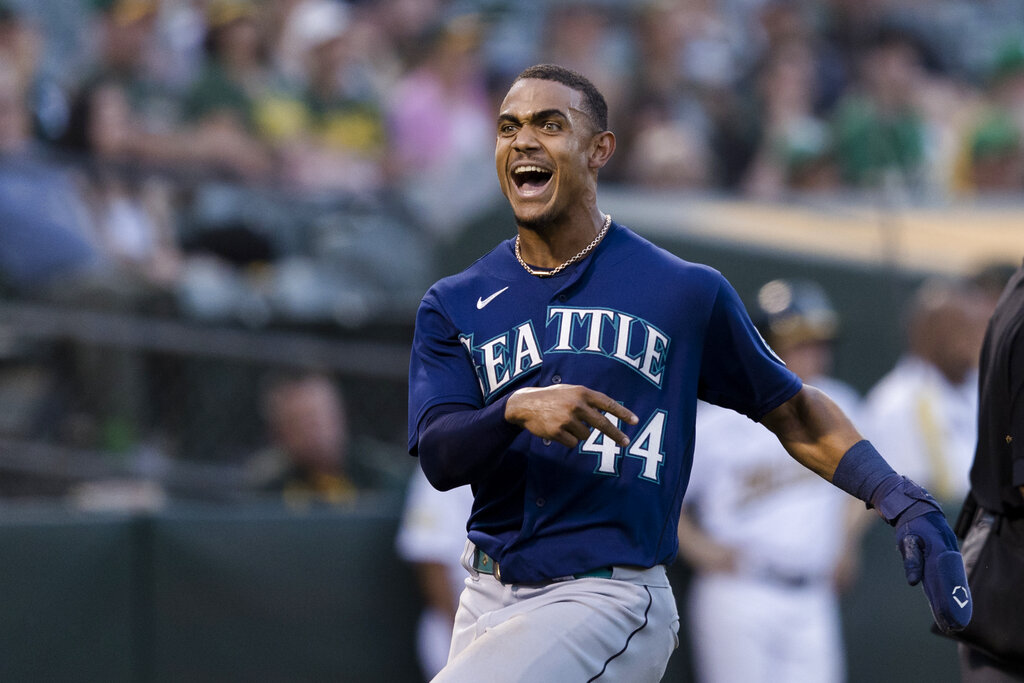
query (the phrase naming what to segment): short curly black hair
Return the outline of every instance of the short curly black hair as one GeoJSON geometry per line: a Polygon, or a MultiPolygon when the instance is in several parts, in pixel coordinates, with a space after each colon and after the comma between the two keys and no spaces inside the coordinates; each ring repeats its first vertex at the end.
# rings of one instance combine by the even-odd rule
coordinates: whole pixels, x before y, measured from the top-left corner
{"type": "Polygon", "coordinates": [[[600,131],[608,130],[608,108],[605,98],[592,82],[580,73],[564,67],[552,64],[539,64],[527,68],[518,75],[514,82],[525,79],[535,79],[555,81],[582,93],[585,98],[585,112],[600,131]]]}

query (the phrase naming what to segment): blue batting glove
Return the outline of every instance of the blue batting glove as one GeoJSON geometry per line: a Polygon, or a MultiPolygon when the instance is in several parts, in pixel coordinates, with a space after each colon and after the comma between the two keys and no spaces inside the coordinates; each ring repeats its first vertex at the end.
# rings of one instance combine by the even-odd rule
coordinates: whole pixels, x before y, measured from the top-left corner
{"type": "Polygon", "coordinates": [[[872,499],[872,504],[886,521],[895,527],[897,546],[903,558],[907,580],[910,585],[922,584],[935,621],[939,628],[946,633],[963,630],[972,618],[972,604],[966,574],[956,538],[949,526],[938,503],[926,490],[907,478],[892,474],[879,486],[872,499]]]}
{"type": "Polygon", "coordinates": [[[972,614],[972,603],[962,557],[954,535],[941,512],[933,511],[899,522],[896,530],[897,545],[902,556],[907,580],[910,585],[922,584],[936,624],[945,633],[963,630],[969,624],[972,614]]]}

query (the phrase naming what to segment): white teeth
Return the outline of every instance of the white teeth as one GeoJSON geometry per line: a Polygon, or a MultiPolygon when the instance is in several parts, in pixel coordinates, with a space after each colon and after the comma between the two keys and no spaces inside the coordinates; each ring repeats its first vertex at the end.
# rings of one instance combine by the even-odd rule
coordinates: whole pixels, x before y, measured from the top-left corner
{"type": "Polygon", "coordinates": [[[525,173],[529,172],[544,173],[549,172],[545,169],[541,168],[537,166],[522,166],[515,169],[513,173],[525,173]]]}

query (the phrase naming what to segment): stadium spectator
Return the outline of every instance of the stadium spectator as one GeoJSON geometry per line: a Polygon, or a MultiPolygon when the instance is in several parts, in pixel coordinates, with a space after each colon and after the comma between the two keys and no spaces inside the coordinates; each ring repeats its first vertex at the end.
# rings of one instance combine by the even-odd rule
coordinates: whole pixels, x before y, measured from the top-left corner
{"type": "MultiPolygon", "coordinates": [[[[610,111],[617,112],[622,108],[630,76],[627,70],[630,58],[629,34],[621,29],[614,5],[575,0],[557,3],[548,3],[544,11],[540,44],[536,46],[538,62],[558,64],[588,74],[590,79],[605,95],[610,111]]],[[[617,126],[617,120],[611,124],[617,126]]]]}
{"type": "Polygon", "coordinates": [[[640,11],[635,36],[637,76],[625,110],[636,109],[637,115],[625,126],[624,151],[627,180],[658,185],[673,183],[682,187],[717,187],[733,184],[736,166],[747,163],[734,158],[734,128],[739,122],[737,83],[741,72],[742,40],[737,32],[729,31],[725,10],[717,4],[701,0],[687,3],[653,3],[640,11]],[[651,154],[654,168],[648,172],[640,171],[646,162],[645,154],[651,154]],[[658,169],[674,180],[658,183],[658,169]]]}
{"type": "Polygon", "coordinates": [[[274,110],[264,111],[259,108],[274,86],[266,54],[266,47],[257,14],[259,8],[248,0],[211,0],[206,8],[207,28],[204,40],[205,63],[199,78],[193,85],[184,102],[185,116],[194,123],[200,141],[210,143],[222,154],[224,169],[249,180],[268,180],[274,170],[271,151],[260,136],[277,123],[273,118],[274,110]]]}
{"type": "Polygon", "coordinates": [[[977,390],[977,368],[985,323],[991,310],[991,301],[973,284],[956,280],[928,280],[920,286],[908,307],[906,351],[895,365],[869,392],[866,399],[865,434],[887,452],[906,475],[930,489],[937,498],[947,503],[959,503],[967,492],[969,470],[976,440],[977,390]]]}
{"type": "Polygon", "coordinates": [[[900,29],[880,27],[877,34],[858,56],[855,77],[840,101],[833,116],[837,156],[844,182],[854,187],[873,187],[895,185],[919,191],[927,178],[926,121],[919,99],[926,77],[921,45],[908,33],[900,29]]]}
{"type": "Polygon", "coordinates": [[[684,36],[684,17],[680,6],[663,3],[653,3],[641,11],[637,17],[635,33],[637,75],[628,85],[630,106],[619,108],[625,118],[622,140],[622,178],[627,182],[655,188],[693,189],[711,187],[718,179],[718,165],[711,147],[712,122],[704,104],[686,84],[679,68],[681,46],[684,36]]]}
{"type": "Polygon", "coordinates": [[[349,15],[344,6],[333,0],[302,0],[291,12],[286,33],[289,54],[300,61],[302,90],[299,98],[267,104],[293,108],[293,125],[276,133],[274,143],[281,157],[283,179],[287,186],[303,193],[343,192],[370,193],[382,189],[387,142],[382,107],[371,87],[360,78],[355,62],[349,15]]]}
{"type": "Polygon", "coordinates": [[[32,129],[35,136],[48,141],[56,140],[67,125],[68,105],[66,94],[53,76],[45,73],[41,67],[46,40],[39,22],[6,0],[0,2],[0,52],[13,66],[27,98],[32,118],[32,129]]]}
{"type": "Polygon", "coordinates": [[[793,43],[806,45],[812,54],[815,80],[813,110],[818,116],[831,109],[846,86],[849,75],[839,47],[831,42],[823,30],[821,24],[829,14],[829,9],[812,7],[797,0],[772,0],[759,5],[755,12],[752,41],[757,48],[751,52],[757,59],[748,59],[747,66],[764,61],[765,57],[793,43]]]}
{"type": "Polygon", "coordinates": [[[987,104],[980,111],[966,141],[967,175],[965,179],[968,190],[981,194],[1011,194],[1024,189],[1024,45],[1019,41],[1012,41],[1000,49],[986,84],[987,104]]]}
{"type": "MultiPolygon", "coordinates": [[[[246,479],[254,490],[279,495],[286,504],[301,507],[318,504],[338,506],[352,503],[363,491],[392,489],[395,484],[396,470],[378,461],[380,453],[371,448],[353,448],[346,399],[331,375],[318,371],[287,370],[270,372],[264,379],[260,394],[262,417],[267,429],[268,444],[245,463],[246,479]]],[[[402,470],[403,482],[408,470],[402,470]]]]}
{"type": "Polygon", "coordinates": [[[752,117],[760,131],[753,160],[744,173],[742,188],[747,195],[762,199],[778,199],[791,191],[837,191],[840,183],[834,159],[832,138],[827,123],[815,113],[815,103],[818,98],[814,54],[810,46],[799,39],[778,45],[769,55],[757,80],[756,92],[759,102],[756,116],[752,117]]]}
{"type": "Polygon", "coordinates": [[[351,464],[348,460],[349,432],[347,413],[342,396],[328,375],[314,373],[287,373],[268,376],[261,392],[261,405],[270,443],[247,463],[248,478],[255,488],[281,494],[288,504],[305,505],[315,502],[336,505],[353,501],[358,493],[357,485],[349,471],[351,464]]]}
{"type": "Polygon", "coordinates": [[[56,161],[32,135],[32,121],[25,81],[17,66],[0,56],[0,292],[5,287],[20,295],[37,295],[54,287],[60,287],[100,266],[100,253],[92,238],[91,224],[75,176],[56,161]]]}
{"type": "Polygon", "coordinates": [[[388,131],[392,148],[390,171],[416,216],[431,233],[444,238],[456,234],[470,218],[493,205],[497,194],[490,175],[493,168],[493,158],[489,151],[494,140],[494,119],[479,51],[483,29],[476,14],[465,14],[435,28],[427,42],[423,59],[397,82],[387,106],[388,131]],[[453,186],[461,188],[456,194],[446,190],[453,186]]]}
{"type": "Polygon", "coordinates": [[[424,51],[429,49],[434,40],[439,25],[453,17],[446,13],[452,4],[450,0],[377,0],[368,9],[368,21],[377,26],[379,39],[395,57],[395,66],[402,72],[407,72],[416,68],[422,58],[424,51]]]}

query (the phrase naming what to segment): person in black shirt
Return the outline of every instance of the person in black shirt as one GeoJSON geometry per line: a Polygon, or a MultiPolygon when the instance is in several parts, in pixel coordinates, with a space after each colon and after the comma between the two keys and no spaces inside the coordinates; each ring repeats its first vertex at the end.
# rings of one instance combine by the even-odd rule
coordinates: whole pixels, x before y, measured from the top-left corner
{"type": "Polygon", "coordinates": [[[1024,268],[1023,264],[1008,281],[988,326],[980,360],[978,443],[970,475],[971,489],[957,525],[974,602],[973,620],[969,627],[958,634],[962,680],[968,683],[995,683],[1024,680],[1024,591],[1020,586],[1020,577],[1024,575],[1024,268]]]}

